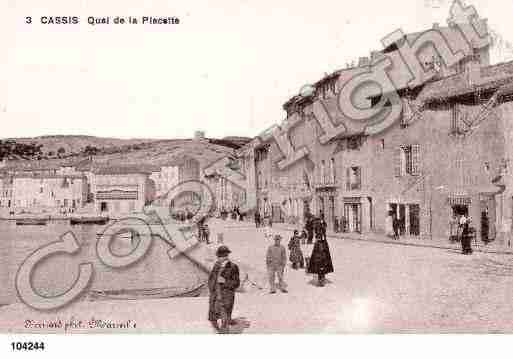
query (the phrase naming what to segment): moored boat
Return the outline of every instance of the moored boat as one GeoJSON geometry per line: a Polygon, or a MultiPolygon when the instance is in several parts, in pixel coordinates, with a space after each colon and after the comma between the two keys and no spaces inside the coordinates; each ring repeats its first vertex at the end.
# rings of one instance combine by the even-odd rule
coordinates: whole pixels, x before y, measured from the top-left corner
{"type": "Polygon", "coordinates": [[[70,220],[70,224],[73,225],[87,224],[94,225],[104,225],[108,223],[110,218],[106,217],[72,217],[70,220]]]}
{"type": "Polygon", "coordinates": [[[46,225],[48,221],[48,219],[34,218],[25,218],[23,219],[16,219],[16,225],[46,225]]]}

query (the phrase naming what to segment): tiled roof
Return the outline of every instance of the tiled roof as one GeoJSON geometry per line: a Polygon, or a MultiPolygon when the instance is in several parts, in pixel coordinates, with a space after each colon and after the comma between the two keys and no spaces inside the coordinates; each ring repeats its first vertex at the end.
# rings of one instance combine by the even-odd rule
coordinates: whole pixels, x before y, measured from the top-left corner
{"type": "Polygon", "coordinates": [[[93,168],[93,173],[103,175],[132,174],[151,174],[152,172],[156,172],[160,171],[160,166],[156,166],[147,164],[141,164],[139,165],[125,165],[121,166],[111,165],[103,165],[93,168]]]}
{"type": "Polygon", "coordinates": [[[6,170],[34,171],[47,170],[56,170],[60,168],[61,164],[60,162],[49,160],[32,161],[24,160],[17,160],[15,161],[9,161],[4,168],[6,170]]]}
{"type": "Polygon", "coordinates": [[[506,68],[503,63],[481,69],[481,78],[478,79],[479,83],[475,84],[470,84],[468,80],[468,74],[463,73],[452,76],[436,81],[427,83],[424,87],[419,95],[418,100],[427,102],[464,95],[478,90],[488,90],[500,87],[503,91],[513,91],[511,87],[513,83],[513,72],[503,71],[506,68]],[[482,76],[487,73],[493,73],[493,76],[482,76]],[[499,69],[499,71],[494,70],[499,69]]]}

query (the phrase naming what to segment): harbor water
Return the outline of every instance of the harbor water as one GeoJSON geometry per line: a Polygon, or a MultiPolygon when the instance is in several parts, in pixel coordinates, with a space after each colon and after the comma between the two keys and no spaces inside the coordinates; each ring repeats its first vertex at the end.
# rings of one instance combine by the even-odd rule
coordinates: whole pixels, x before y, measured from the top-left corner
{"type": "MultiPolygon", "coordinates": [[[[184,292],[205,283],[207,276],[204,270],[183,256],[171,259],[167,253],[170,248],[168,244],[158,237],[153,237],[151,247],[141,260],[125,268],[111,268],[101,262],[96,252],[97,234],[103,232],[107,226],[97,225],[70,225],[68,221],[55,220],[43,225],[30,225],[22,226],[11,220],[0,220],[0,306],[20,301],[16,294],[15,283],[16,274],[24,260],[36,250],[52,242],[58,241],[66,232],[72,231],[81,247],[75,255],[61,254],[52,255],[39,263],[33,273],[32,286],[42,296],[56,296],[67,291],[77,278],[80,263],[92,263],[94,272],[92,284],[81,300],[92,300],[88,294],[99,292],[136,292],[140,291],[174,293],[184,292]]],[[[113,242],[112,252],[118,255],[125,255],[130,253],[134,244],[121,237],[113,242]]]]}

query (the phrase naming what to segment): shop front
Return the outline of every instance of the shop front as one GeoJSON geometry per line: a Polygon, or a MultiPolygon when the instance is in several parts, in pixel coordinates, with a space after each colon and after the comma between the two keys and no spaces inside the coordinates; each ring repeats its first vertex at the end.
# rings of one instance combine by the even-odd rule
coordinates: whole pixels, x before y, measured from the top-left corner
{"type": "Polygon", "coordinates": [[[388,204],[388,210],[394,214],[398,220],[399,224],[399,234],[403,236],[420,236],[421,232],[421,208],[420,203],[415,203],[415,201],[408,202],[398,201],[393,201],[388,204]]]}
{"type": "Polygon", "coordinates": [[[335,231],[335,223],[339,220],[336,216],[336,203],[337,193],[336,188],[332,187],[326,187],[324,188],[318,188],[316,192],[317,202],[317,216],[324,217],[325,222],[326,220],[328,230],[335,231]]]}
{"type": "Polygon", "coordinates": [[[343,201],[344,205],[343,216],[342,220],[344,232],[353,232],[362,233],[362,202],[361,197],[344,197],[343,201]]]}

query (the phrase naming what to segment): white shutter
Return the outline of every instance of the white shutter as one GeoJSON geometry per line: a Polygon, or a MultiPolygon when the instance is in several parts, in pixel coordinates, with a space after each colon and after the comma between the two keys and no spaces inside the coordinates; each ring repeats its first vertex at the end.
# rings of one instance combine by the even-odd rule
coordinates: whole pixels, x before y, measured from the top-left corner
{"type": "Polygon", "coordinates": [[[416,176],[420,175],[420,145],[416,144],[412,146],[412,155],[411,153],[412,159],[412,176],[416,176]]]}
{"type": "Polygon", "coordinates": [[[402,173],[402,156],[403,150],[400,148],[396,148],[394,151],[394,156],[393,160],[394,164],[394,173],[395,177],[401,177],[402,173]]]}

